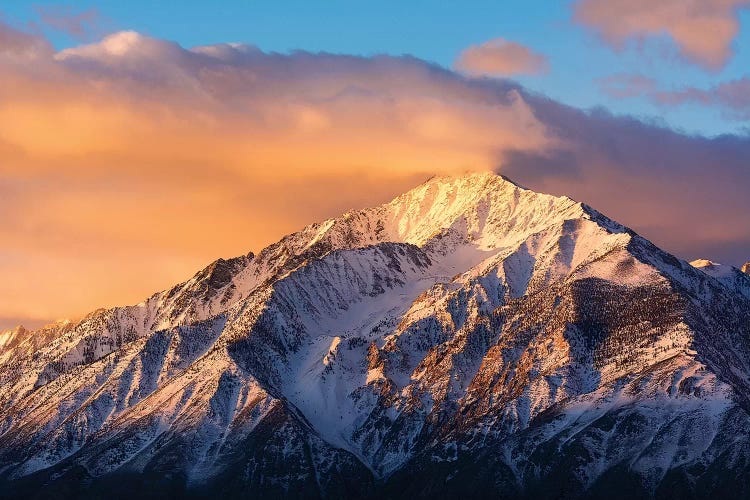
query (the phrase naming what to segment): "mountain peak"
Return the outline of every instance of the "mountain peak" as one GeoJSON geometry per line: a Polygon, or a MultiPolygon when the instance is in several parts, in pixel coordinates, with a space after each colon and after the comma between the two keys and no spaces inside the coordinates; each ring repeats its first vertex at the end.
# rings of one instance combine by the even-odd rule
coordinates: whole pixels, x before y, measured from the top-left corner
{"type": "Polygon", "coordinates": [[[742,270],[730,265],[724,265],[705,259],[700,259],[689,262],[692,266],[700,270],[704,273],[716,279],[725,286],[734,291],[738,292],[748,298],[750,298],[750,277],[747,273],[748,264],[744,265],[742,270]]]}
{"type": "Polygon", "coordinates": [[[85,477],[89,484],[109,485],[114,478],[148,479],[151,470],[170,471],[167,487],[224,491],[225,482],[263,498],[317,487],[314,496],[337,497],[349,492],[387,496],[406,485],[422,497],[435,484],[445,485],[449,496],[467,496],[466,484],[500,489],[491,496],[520,496],[560,477],[582,491],[621,472],[623,462],[650,493],[684,463],[702,482],[723,457],[750,456],[750,419],[741,405],[750,400],[750,384],[744,374],[750,363],[750,277],[733,267],[702,260],[692,262],[699,272],[581,202],[528,190],[500,175],[484,172],[433,178],[383,205],[357,210],[306,227],[253,254],[214,262],[185,282],[135,305],[95,311],[79,322],[33,331],[20,343],[0,345],[0,492],[8,482],[38,472],[46,489],[85,477]]]}
{"type": "Polygon", "coordinates": [[[569,219],[589,217],[583,205],[569,198],[540,193],[524,188],[505,177],[491,172],[476,172],[458,176],[438,176],[397,197],[372,215],[385,223],[387,236],[393,240],[422,246],[438,234],[449,232],[459,233],[483,248],[496,248],[505,244],[516,235],[520,237],[537,231],[542,227],[569,219]]]}
{"type": "Polygon", "coordinates": [[[694,267],[715,278],[720,279],[732,277],[739,272],[738,270],[732,266],[728,265],[724,265],[707,259],[697,259],[689,263],[694,267]]]}
{"type": "Polygon", "coordinates": [[[690,262],[690,264],[694,267],[699,268],[703,268],[719,266],[722,264],[718,264],[708,259],[697,259],[690,262]]]}
{"type": "MultiPolygon", "coordinates": [[[[737,268],[728,265],[724,265],[707,259],[697,259],[689,263],[694,267],[698,268],[713,275],[717,274],[730,273],[734,270],[736,273],[737,268]]],[[[748,261],[739,268],[739,271],[746,274],[750,274],[750,261],[748,261]]]]}
{"type": "Polygon", "coordinates": [[[490,171],[471,171],[463,173],[457,174],[436,175],[431,177],[419,186],[415,187],[411,191],[417,190],[426,185],[443,185],[464,190],[483,190],[488,188],[497,189],[503,187],[509,188],[511,187],[528,191],[529,189],[515,182],[507,176],[490,171]]]}
{"type": "Polygon", "coordinates": [[[10,348],[18,344],[26,337],[29,332],[23,325],[19,325],[13,328],[0,332],[0,352],[6,348],[10,348]]]}
{"type": "Polygon", "coordinates": [[[28,331],[22,324],[20,324],[12,328],[0,332],[0,335],[7,334],[12,334],[16,335],[18,334],[22,334],[28,331]]]}

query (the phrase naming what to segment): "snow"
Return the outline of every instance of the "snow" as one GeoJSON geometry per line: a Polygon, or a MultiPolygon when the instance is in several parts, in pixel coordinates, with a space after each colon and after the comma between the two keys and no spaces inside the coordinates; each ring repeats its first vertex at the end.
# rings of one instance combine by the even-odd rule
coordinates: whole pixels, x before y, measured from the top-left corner
{"type": "Polygon", "coordinates": [[[19,327],[1,332],[0,333],[0,351],[12,342],[17,339],[20,331],[21,331],[22,327],[19,327]]]}
{"type": "Polygon", "coordinates": [[[689,263],[693,266],[700,269],[704,272],[712,276],[719,278],[730,276],[734,268],[731,266],[727,266],[704,259],[698,259],[689,263]]]}
{"type": "Polygon", "coordinates": [[[700,270],[706,274],[714,278],[723,285],[734,291],[739,293],[750,299],[750,275],[732,266],[719,264],[706,259],[699,259],[689,263],[694,267],[700,270]]]}
{"type": "MultiPolygon", "coordinates": [[[[660,425],[674,419],[693,419],[687,428],[712,428],[733,406],[734,387],[720,381],[698,354],[694,329],[682,318],[660,328],[639,317],[622,328],[628,343],[605,356],[586,344],[572,324],[579,303],[571,304],[570,287],[591,277],[623,292],[646,287],[655,292],[674,293],[679,284],[698,291],[717,281],[745,293],[736,269],[706,261],[693,262],[707,277],[678,262],[677,268],[660,264],[661,253],[636,254],[644,242],[620,225],[572,199],[532,192],[496,175],[485,173],[458,177],[436,177],[388,203],[310,225],[255,254],[217,261],[191,278],[134,306],[96,311],[79,323],[59,327],[59,334],[28,356],[0,356],[0,436],[12,443],[38,444],[14,473],[19,476],[52,465],[76,453],[95,476],[123,467],[146,467],[149,450],[171,435],[189,436],[190,480],[197,483],[220,472],[222,447],[249,434],[273,410],[285,405],[327,445],[350,452],[382,479],[419,453],[415,443],[429,420],[445,416],[439,412],[465,410],[475,433],[489,439],[528,429],[535,417],[559,404],[564,410],[561,418],[543,429],[546,438],[564,434],[570,440],[604,413],[631,410],[660,425]],[[89,442],[105,447],[102,455],[86,455],[89,442]]],[[[712,439],[711,433],[692,440],[686,452],[679,429],[660,441],[618,455],[655,485],[670,467],[696,459],[712,439]]],[[[581,473],[591,482],[613,462],[610,455],[581,473]]],[[[0,353],[18,336],[13,331],[0,333],[0,353]]],[[[709,296],[697,294],[690,299],[702,307],[709,296]]],[[[284,457],[297,451],[290,443],[284,457]]]]}

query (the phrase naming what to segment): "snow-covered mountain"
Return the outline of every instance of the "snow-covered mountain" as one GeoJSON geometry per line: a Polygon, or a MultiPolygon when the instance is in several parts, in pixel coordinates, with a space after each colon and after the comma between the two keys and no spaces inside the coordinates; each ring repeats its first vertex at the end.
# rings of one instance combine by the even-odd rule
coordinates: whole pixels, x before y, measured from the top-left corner
{"type": "Polygon", "coordinates": [[[697,268],[666,253],[632,231],[575,200],[532,192],[492,173],[432,179],[384,205],[352,212],[305,228],[254,254],[214,262],[189,280],[133,306],[96,311],[79,321],[11,335],[0,346],[0,497],[55,491],[67,496],[132,495],[295,497],[443,496],[448,497],[705,496],[709,494],[750,495],[750,298],[711,266],[697,268]]]}
{"type": "Polygon", "coordinates": [[[5,350],[10,349],[14,347],[19,343],[23,341],[28,334],[28,330],[21,325],[20,325],[12,329],[0,332],[0,349],[5,350]]]}
{"type": "Polygon", "coordinates": [[[691,265],[703,271],[734,291],[742,294],[746,297],[750,299],[750,275],[740,269],[736,268],[732,266],[719,264],[706,259],[699,259],[691,262],[691,265]]]}

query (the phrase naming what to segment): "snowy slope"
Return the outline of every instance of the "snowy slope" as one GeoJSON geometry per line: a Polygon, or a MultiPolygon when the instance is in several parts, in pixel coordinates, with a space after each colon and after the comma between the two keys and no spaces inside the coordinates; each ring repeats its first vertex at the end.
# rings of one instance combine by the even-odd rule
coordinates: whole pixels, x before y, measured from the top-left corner
{"type": "Polygon", "coordinates": [[[0,332],[0,351],[4,350],[8,350],[14,347],[23,341],[28,332],[23,326],[18,326],[12,329],[0,332]]]}
{"type": "Polygon", "coordinates": [[[740,293],[750,299],[750,275],[743,271],[732,266],[719,264],[706,259],[700,259],[691,262],[690,264],[718,280],[719,282],[728,287],[733,291],[740,293]]]}
{"type": "Polygon", "coordinates": [[[625,477],[634,494],[656,494],[675,478],[689,491],[713,492],[746,487],[743,471],[750,452],[750,305],[739,270],[681,261],[588,206],[567,198],[536,193],[490,173],[434,178],[386,204],[307,226],[257,253],[215,262],[187,281],[133,306],[95,311],[80,322],[0,335],[0,476],[8,491],[34,493],[41,483],[108,492],[116,478],[126,477],[132,495],[153,488],[210,495],[313,496],[424,495],[472,484],[478,494],[549,496],[594,492],[613,475],[625,477]],[[731,472],[717,476],[712,464],[731,472]]]}

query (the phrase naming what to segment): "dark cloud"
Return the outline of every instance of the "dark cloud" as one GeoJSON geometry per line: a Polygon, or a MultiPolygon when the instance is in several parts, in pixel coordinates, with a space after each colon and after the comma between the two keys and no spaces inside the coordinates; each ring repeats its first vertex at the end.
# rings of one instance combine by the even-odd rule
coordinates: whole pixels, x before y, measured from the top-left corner
{"type": "Polygon", "coordinates": [[[582,167],[579,163],[579,159],[575,151],[566,149],[554,149],[540,152],[535,151],[513,150],[506,152],[505,159],[502,163],[501,172],[511,178],[538,179],[562,178],[567,179],[580,179],[582,174],[582,167]]]}
{"type": "Polygon", "coordinates": [[[738,265],[749,258],[750,225],[747,220],[750,209],[750,137],[730,135],[710,138],[685,134],[654,123],[648,123],[631,117],[617,116],[600,109],[588,112],[569,107],[538,96],[526,96],[537,118],[554,132],[568,147],[570,154],[560,159],[560,165],[575,165],[575,175],[561,176],[555,162],[543,156],[539,162],[510,167],[520,182],[570,196],[586,202],[635,229],[666,249],[688,259],[704,256],[738,265]]]}

